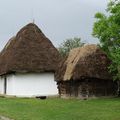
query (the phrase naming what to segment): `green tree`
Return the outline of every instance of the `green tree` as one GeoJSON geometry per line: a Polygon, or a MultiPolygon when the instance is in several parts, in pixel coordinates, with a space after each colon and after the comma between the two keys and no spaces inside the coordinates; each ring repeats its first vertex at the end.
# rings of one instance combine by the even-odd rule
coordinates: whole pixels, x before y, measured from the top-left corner
{"type": "Polygon", "coordinates": [[[68,39],[62,43],[60,45],[58,49],[61,55],[64,57],[68,55],[71,49],[83,46],[85,44],[83,43],[82,43],[80,38],[74,37],[76,38],[71,39],[73,38],[69,39],[68,39]]]}
{"type": "Polygon", "coordinates": [[[111,73],[113,74],[115,80],[116,79],[120,79],[120,1],[118,0],[114,0],[109,2],[106,10],[107,14],[108,15],[106,15],[102,13],[96,13],[95,18],[96,18],[96,22],[94,23],[93,32],[93,36],[99,39],[100,41],[100,45],[103,50],[107,53],[108,57],[112,60],[112,64],[109,67],[111,73]]]}

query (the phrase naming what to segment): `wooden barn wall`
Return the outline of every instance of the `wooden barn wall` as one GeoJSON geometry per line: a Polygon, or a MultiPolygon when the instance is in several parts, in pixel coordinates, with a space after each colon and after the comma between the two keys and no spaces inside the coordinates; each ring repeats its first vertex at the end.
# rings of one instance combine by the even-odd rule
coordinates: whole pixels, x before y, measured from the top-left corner
{"type": "Polygon", "coordinates": [[[93,97],[108,96],[114,96],[116,93],[117,88],[117,84],[111,80],[106,80],[90,79],[86,79],[84,80],[79,80],[73,81],[73,80],[65,82],[60,82],[58,83],[59,93],[61,96],[62,97],[73,97],[84,98],[93,97]]]}

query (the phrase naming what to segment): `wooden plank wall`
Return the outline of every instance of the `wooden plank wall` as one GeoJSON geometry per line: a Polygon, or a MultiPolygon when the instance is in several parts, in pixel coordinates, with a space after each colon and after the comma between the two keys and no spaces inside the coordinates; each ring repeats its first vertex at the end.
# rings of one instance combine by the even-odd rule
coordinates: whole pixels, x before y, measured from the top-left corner
{"type": "Polygon", "coordinates": [[[58,83],[59,93],[61,97],[63,96],[67,98],[68,97],[77,97],[83,99],[85,98],[86,99],[90,97],[94,97],[107,96],[112,96],[116,95],[117,85],[116,83],[111,80],[107,80],[93,79],[86,79],[82,80],[78,80],[74,81],[73,80],[65,82],[60,82],[58,83]]]}

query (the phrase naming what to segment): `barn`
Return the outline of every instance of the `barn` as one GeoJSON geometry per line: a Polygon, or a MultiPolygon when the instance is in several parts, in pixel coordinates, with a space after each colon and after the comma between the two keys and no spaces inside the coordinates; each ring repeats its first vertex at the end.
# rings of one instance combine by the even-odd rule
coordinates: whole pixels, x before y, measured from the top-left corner
{"type": "Polygon", "coordinates": [[[59,59],[59,54],[57,50],[53,45],[50,40],[46,37],[38,27],[38,26],[32,23],[30,23],[24,27],[18,32],[16,36],[10,39],[0,54],[0,94],[10,95],[20,97],[27,97],[42,96],[46,96],[57,95],[58,93],[56,82],[54,79],[54,74],[57,68],[58,63],[59,59]]]}
{"type": "Polygon", "coordinates": [[[106,96],[112,96],[116,95],[117,85],[112,79],[112,75],[108,72],[108,67],[110,63],[110,61],[107,57],[105,53],[97,46],[93,44],[91,45],[86,45],[80,48],[76,48],[72,50],[71,51],[66,59],[62,61],[59,67],[59,70],[57,71],[56,78],[59,90],[59,93],[62,98],[70,98],[74,97],[78,98],[83,99],[106,96]]]}

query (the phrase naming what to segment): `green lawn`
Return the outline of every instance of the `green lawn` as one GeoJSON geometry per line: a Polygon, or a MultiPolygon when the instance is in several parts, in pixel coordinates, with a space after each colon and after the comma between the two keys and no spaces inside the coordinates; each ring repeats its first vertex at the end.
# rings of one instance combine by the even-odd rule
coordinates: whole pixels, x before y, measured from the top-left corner
{"type": "Polygon", "coordinates": [[[103,99],[85,100],[70,100],[58,99],[58,98],[42,100],[34,99],[27,99],[9,98],[0,98],[0,115],[3,115],[12,118],[16,120],[120,120],[120,99],[116,98],[108,99],[103,99]]]}

